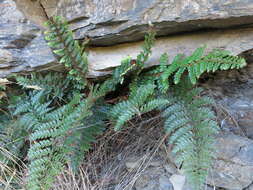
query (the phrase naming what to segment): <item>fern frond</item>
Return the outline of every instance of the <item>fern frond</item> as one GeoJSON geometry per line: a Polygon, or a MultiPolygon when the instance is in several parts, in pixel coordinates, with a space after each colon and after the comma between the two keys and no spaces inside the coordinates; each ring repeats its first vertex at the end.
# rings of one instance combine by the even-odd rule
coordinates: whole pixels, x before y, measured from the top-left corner
{"type": "Polygon", "coordinates": [[[115,130],[119,130],[125,123],[131,119],[136,115],[140,115],[144,113],[148,112],[164,105],[168,103],[168,101],[163,99],[154,99],[154,92],[155,86],[153,85],[147,84],[149,85],[143,85],[138,88],[134,89],[130,92],[129,99],[125,101],[123,101],[115,105],[112,109],[110,113],[110,114],[115,122],[116,121],[114,128],[115,130]]]}
{"type": "Polygon", "coordinates": [[[151,50],[154,45],[155,41],[155,34],[156,36],[155,32],[150,32],[146,34],[145,37],[144,43],[142,47],[142,51],[137,55],[136,64],[140,67],[144,67],[144,64],[148,59],[152,52],[151,50]]]}
{"type": "Polygon", "coordinates": [[[177,85],[171,88],[171,92],[168,98],[169,104],[164,110],[162,115],[165,119],[164,127],[166,132],[170,135],[168,143],[174,145],[173,152],[176,156],[176,160],[179,164],[183,163],[182,167],[190,182],[196,190],[201,190],[206,178],[211,165],[213,156],[212,154],[213,150],[214,136],[218,130],[218,126],[215,120],[215,116],[209,107],[212,101],[209,97],[200,97],[201,89],[199,88],[194,88],[189,79],[186,78],[177,85]]]}
{"type": "Polygon", "coordinates": [[[32,73],[31,76],[27,77],[23,76],[17,76],[16,79],[18,84],[24,88],[29,88],[33,90],[40,90],[44,91],[44,94],[47,94],[47,98],[53,100],[51,99],[59,98],[57,99],[62,99],[65,94],[67,89],[71,91],[72,89],[72,85],[70,80],[66,80],[66,76],[65,76],[61,73],[54,72],[50,72],[45,75],[44,75],[37,73],[32,73]]]}
{"type": "Polygon", "coordinates": [[[197,79],[205,72],[214,72],[218,70],[238,69],[243,67],[246,65],[246,61],[242,58],[238,56],[232,56],[228,51],[220,50],[215,50],[211,52],[204,56],[204,51],[205,47],[200,47],[195,50],[191,56],[185,57],[182,54],[178,54],[174,59],[171,64],[166,66],[162,63],[164,55],[162,55],[159,68],[155,70],[157,73],[160,72],[160,76],[157,81],[159,89],[163,92],[167,91],[169,87],[169,82],[168,80],[170,76],[173,76],[174,84],[179,83],[183,74],[187,71],[189,77],[192,84],[196,84],[197,79]]]}
{"type": "Polygon", "coordinates": [[[45,38],[48,42],[48,45],[52,48],[54,53],[58,56],[59,60],[59,62],[65,66],[69,71],[69,79],[76,81],[78,83],[77,87],[80,88],[84,88],[87,83],[86,77],[85,77],[88,70],[88,62],[87,55],[80,46],[78,42],[79,41],[74,40],[72,31],[70,30],[66,21],[65,21],[60,17],[53,17],[46,24],[49,29],[45,34],[45,38]]]}
{"type": "MultiPolygon", "coordinates": [[[[74,96],[71,102],[57,109],[58,108],[51,107],[51,101],[47,102],[43,102],[45,101],[43,90],[36,93],[34,91],[21,105],[17,106],[15,113],[17,115],[21,115],[19,121],[27,130],[31,131],[29,138],[31,146],[28,152],[29,165],[28,172],[28,180],[27,189],[32,190],[49,189],[51,186],[56,175],[63,169],[64,165],[69,159],[68,155],[69,155],[71,151],[67,145],[66,138],[71,131],[81,124],[83,120],[91,115],[90,109],[94,102],[91,98],[89,98],[82,100],[80,95],[78,94],[74,96]]],[[[94,128],[90,129],[85,129],[84,139],[86,139],[86,144],[82,145],[83,147],[88,146],[91,141],[90,136],[98,133],[98,128],[94,128]]],[[[79,150],[87,151],[87,149],[83,148],[79,150]]]]}

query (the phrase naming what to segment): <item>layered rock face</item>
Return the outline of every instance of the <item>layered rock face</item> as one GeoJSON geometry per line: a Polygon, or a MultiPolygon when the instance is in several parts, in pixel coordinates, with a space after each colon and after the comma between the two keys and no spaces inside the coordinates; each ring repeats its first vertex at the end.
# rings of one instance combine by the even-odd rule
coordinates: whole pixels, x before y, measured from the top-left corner
{"type": "Polygon", "coordinates": [[[1,0],[0,3],[0,77],[4,77],[12,73],[24,71],[28,71],[36,69],[40,66],[47,65],[55,60],[50,50],[44,40],[42,33],[38,27],[25,18],[25,17],[17,8],[14,2],[9,0],[1,0]]]}
{"type": "Polygon", "coordinates": [[[189,54],[196,48],[204,44],[210,49],[219,48],[230,50],[234,55],[253,48],[253,29],[251,25],[253,22],[253,2],[249,0],[215,1],[207,0],[203,1],[191,0],[144,0],[67,0],[15,0],[15,4],[12,0],[2,0],[0,3],[0,35],[1,39],[0,48],[0,77],[4,77],[9,74],[15,72],[44,69],[54,69],[57,65],[53,56],[50,50],[46,45],[42,35],[43,25],[47,18],[54,15],[60,15],[65,17],[70,23],[75,35],[75,38],[81,40],[89,36],[91,42],[91,46],[89,58],[90,63],[89,68],[91,77],[105,74],[102,70],[107,70],[120,64],[120,60],[129,55],[134,56],[138,53],[141,44],[134,41],[142,40],[150,25],[153,25],[153,29],[157,32],[157,36],[165,36],[162,38],[158,38],[153,55],[147,65],[156,64],[161,53],[166,52],[172,57],[179,53],[189,54]]]}
{"type": "Polygon", "coordinates": [[[201,29],[216,29],[251,24],[253,23],[253,17],[252,13],[253,1],[237,0],[228,1],[212,0],[144,0],[67,0],[48,0],[34,1],[34,4],[27,0],[16,0],[18,6],[24,10],[25,14],[39,24],[44,21],[44,17],[38,17],[38,11],[41,11],[40,15],[43,15],[43,11],[47,16],[60,15],[66,17],[67,20],[72,23],[72,29],[75,29],[76,39],[82,39],[88,35],[91,39],[91,44],[103,46],[138,40],[142,39],[149,26],[148,23],[153,23],[156,31],[159,36],[184,32],[195,31],[201,29]],[[33,12],[34,8],[41,6],[44,10],[37,9],[33,12]]]}

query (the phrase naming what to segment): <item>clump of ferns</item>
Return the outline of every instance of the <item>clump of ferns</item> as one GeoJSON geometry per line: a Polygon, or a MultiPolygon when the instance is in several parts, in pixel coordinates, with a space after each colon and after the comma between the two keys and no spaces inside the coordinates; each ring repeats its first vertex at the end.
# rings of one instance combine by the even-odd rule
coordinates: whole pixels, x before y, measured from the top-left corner
{"type": "MultiPolygon", "coordinates": [[[[28,131],[30,147],[27,156],[29,161],[27,186],[28,190],[49,189],[54,181],[54,177],[59,174],[67,162],[70,162],[74,169],[77,169],[84,156],[84,152],[89,150],[91,142],[95,141],[95,136],[101,133],[105,126],[103,121],[108,118],[108,106],[104,103],[103,98],[107,93],[115,89],[118,84],[124,82],[124,76],[128,74],[132,70],[136,71],[136,65],[131,64],[131,59],[127,58],[123,60],[121,66],[115,69],[111,78],[100,84],[91,84],[86,80],[87,64],[87,58],[86,54],[74,39],[67,25],[58,17],[51,19],[48,23],[49,30],[46,34],[45,38],[60,62],[68,69],[68,77],[63,81],[64,75],[59,73],[49,74],[46,75],[34,74],[29,77],[17,76],[17,83],[28,90],[28,94],[20,103],[15,106],[14,116],[18,118],[19,126],[28,131]],[[66,93],[71,89],[72,93],[66,93]],[[97,103],[102,102],[102,105],[97,103]]],[[[144,61],[150,53],[148,48],[146,52],[141,52],[137,60],[144,61]]],[[[148,43],[144,48],[152,45],[148,43]]]]}
{"type": "Polygon", "coordinates": [[[198,48],[191,56],[177,55],[169,65],[167,53],[161,56],[160,65],[146,72],[144,68],[145,64],[152,52],[151,49],[154,43],[154,32],[146,35],[145,42],[141,51],[135,60],[129,57],[122,61],[121,65],[114,70],[111,77],[98,84],[93,84],[85,79],[88,68],[88,62],[87,55],[84,50],[74,38],[66,22],[56,16],[47,23],[48,29],[45,38],[60,62],[68,71],[68,77],[64,80],[55,80],[54,84],[49,78],[44,80],[40,77],[28,78],[18,78],[18,83],[23,86],[33,87],[33,91],[16,108],[15,114],[19,117],[20,124],[32,133],[29,134],[30,148],[28,154],[29,163],[28,186],[29,190],[49,189],[55,176],[62,170],[67,162],[71,162],[73,168],[77,168],[84,156],[83,152],[89,150],[91,142],[95,141],[95,136],[103,131],[105,119],[111,118],[114,123],[115,130],[119,130],[126,122],[135,116],[157,109],[161,111],[165,121],[164,125],[165,131],[169,136],[169,143],[174,144],[173,152],[175,153],[177,162],[181,164],[189,180],[197,190],[202,187],[212,160],[212,143],[214,139],[213,135],[217,132],[218,128],[214,115],[209,106],[212,102],[211,98],[201,96],[201,89],[195,87],[198,79],[204,72],[232,69],[239,69],[245,65],[244,59],[230,55],[227,51],[216,50],[204,55],[204,47],[198,48]],[[129,88],[130,92],[127,100],[122,101],[110,108],[103,102],[103,97],[110,92],[116,90],[118,86],[124,83],[126,75],[130,80],[129,88]],[[58,106],[52,102],[52,97],[57,97],[63,100],[58,106]],[[64,89],[73,89],[71,94],[66,99],[64,89]],[[169,81],[173,81],[172,85],[169,81]]]}
{"type": "Polygon", "coordinates": [[[125,122],[137,115],[156,109],[160,109],[165,122],[164,123],[165,132],[169,137],[168,143],[174,146],[172,152],[176,158],[176,162],[181,165],[183,170],[194,189],[198,190],[202,189],[214,156],[213,151],[213,147],[214,137],[219,128],[213,112],[211,108],[213,101],[210,97],[201,97],[202,88],[196,88],[197,79],[205,72],[214,72],[218,70],[238,69],[243,67],[247,64],[244,59],[237,56],[231,56],[228,51],[215,50],[205,55],[204,52],[205,47],[197,48],[191,56],[177,55],[170,65],[168,62],[168,58],[167,54],[163,54],[160,59],[160,65],[156,68],[150,71],[142,73],[130,85],[130,94],[128,100],[121,102],[113,107],[111,113],[112,118],[115,122],[115,130],[121,129],[125,122]]]}

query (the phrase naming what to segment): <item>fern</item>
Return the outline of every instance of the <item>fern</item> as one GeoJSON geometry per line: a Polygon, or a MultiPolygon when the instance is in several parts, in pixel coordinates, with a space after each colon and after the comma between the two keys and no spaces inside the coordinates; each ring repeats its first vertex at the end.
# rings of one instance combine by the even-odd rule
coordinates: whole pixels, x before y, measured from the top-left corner
{"type": "MultiPolygon", "coordinates": [[[[50,73],[46,75],[34,74],[29,77],[17,77],[18,84],[30,90],[24,90],[28,95],[16,104],[14,113],[17,126],[29,136],[29,149],[27,157],[29,162],[28,175],[28,190],[50,189],[56,176],[60,173],[66,163],[70,163],[76,171],[84,157],[85,153],[91,148],[91,143],[95,141],[95,137],[103,132],[105,125],[104,120],[112,119],[115,130],[119,130],[126,122],[136,116],[140,116],[144,113],[157,109],[161,110],[165,121],[164,126],[166,132],[169,136],[169,143],[174,145],[173,152],[188,178],[196,190],[201,189],[211,163],[213,155],[214,134],[219,130],[215,120],[215,116],[210,107],[212,100],[207,97],[201,97],[201,89],[195,87],[198,79],[204,72],[214,72],[218,70],[238,69],[246,65],[245,60],[237,56],[232,56],[227,51],[216,50],[204,55],[204,47],[198,48],[191,56],[177,55],[169,66],[168,63],[168,54],[163,54],[160,59],[160,65],[146,70],[145,65],[152,52],[155,34],[151,32],[147,34],[141,51],[135,59],[128,57],[122,61],[120,66],[114,69],[112,76],[101,83],[88,81],[86,77],[88,66],[87,54],[84,52],[85,48],[80,46],[78,41],[74,40],[73,35],[65,21],[59,17],[53,17],[47,22],[48,30],[45,34],[45,38],[62,65],[68,70],[68,75],[50,73]],[[110,108],[102,99],[109,93],[115,90],[121,85],[128,87],[130,92],[127,100],[122,101],[110,108]],[[160,92],[165,92],[164,97],[158,96],[160,92]]],[[[0,128],[7,126],[5,122],[0,128]]]]}
{"type": "Polygon", "coordinates": [[[174,84],[179,83],[182,75],[187,72],[190,78],[191,84],[196,84],[197,80],[203,73],[208,72],[214,72],[218,70],[239,69],[245,66],[246,64],[245,60],[241,57],[235,56],[230,55],[228,51],[219,50],[215,50],[211,52],[204,56],[204,51],[205,47],[200,47],[195,50],[191,56],[185,57],[181,54],[178,54],[174,59],[170,65],[166,65],[168,62],[168,58],[167,54],[162,54],[160,61],[160,66],[156,69],[150,72],[151,76],[151,79],[155,80],[156,78],[158,85],[159,89],[163,92],[167,91],[169,87],[169,83],[168,78],[173,77],[174,84]]]}
{"type": "MultiPolygon", "coordinates": [[[[40,182],[46,177],[45,173],[48,163],[49,165],[50,160],[49,156],[52,151],[52,142],[49,140],[40,139],[39,135],[36,136],[32,133],[30,139],[31,147],[28,153],[29,160],[31,161],[29,168],[29,172],[28,189],[34,190],[42,188],[38,185],[43,183],[43,186],[47,187],[47,183],[40,182]]],[[[27,100],[19,104],[16,109],[14,115],[20,114],[24,114],[20,119],[20,123],[30,131],[36,132],[39,125],[44,122],[44,115],[50,111],[47,104],[42,104],[41,102],[42,92],[35,94],[31,94],[27,100]]],[[[44,134],[47,138],[51,137],[50,132],[46,134],[42,130],[40,135],[44,134]]]]}
{"type": "MultiPolygon", "coordinates": [[[[19,114],[23,113],[20,120],[26,126],[28,130],[32,131],[32,132],[29,138],[31,146],[28,153],[28,157],[30,162],[29,167],[28,183],[27,187],[32,190],[39,189],[49,189],[53,182],[54,177],[59,174],[64,167],[64,165],[68,160],[68,155],[71,153],[65,139],[69,131],[80,125],[82,120],[92,114],[89,110],[91,105],[88,99],[80,101],[80,96],[75,96],[71,102],[57,109],[50,108],[50,102],[43,103],[43,90],[38,93],[34,94],[24,102],[17,107],[15,114],[19,114]]],[[[84,135],[92,135],[92,133],[84,135]]],[[[89,141],[85,142],[89,144],[89,141]]]]}
{"type": "Polygon", "coordinates": [[[67,91],[71,91],[74,90],[72,81],[70,80],[66,80],[66,76],[64,74],[55,72],[50,72],[45,75],[44,75],[37,73],[33,73],[29,76],[28,77],[22,76],[17,76],[16,79],[18,84],[24,88],[29,89],[38,90],[42,90],[45,92],[43,93],[47,95],[47,100],[53,100],[55,99],[62,100],[63,98],[67,93],[67,91]]]}
{"type": "Polygon", "coordinates": [[[102,105],[94,105],[92,109],[92,113],[93,112],[91,116],[82,121],[81,125],[72,130],[70,130],[69,136],[67,136],[65,144],[69,147],[71,153],[69,159],[71,162],[72,169],[76,172],[78,168],[83,160],[85,156],[85,152],[89,151],[91,147],[91,144],[95,142],[96,141],[95,137],[99,135],[104,131],[105,127],[104,119],[105,120],[106,120],[108,116],[108,110],[107,106],[104,106],[104,101],[102,105]]]}
{"type": "Polygon", "coordinates": [[[115,122],[116,121],[114,128],[115,130],[119,130],[125,123],[131,119],[136,115],[140,115],[147,112],[166,104],[168,100],[160,99],[154,99],[153,95],[154,95],[155,86],[153,85],[144,85],[146,86],[141,86],[138,88],[134,89],[134,91],[130,92],[129,98],[127,101],[123,101],[115,105],[112,109],[110,113],[110,114],[115,122]]]}
{"type": "Polygon", "coordinates": [[[70,30],[69,30],[67,22],[65,21],[60,17],[52,17],[46,24],[46,25],[49,29],[45,34],[45,38],[48,42],[48,45],[52,48],[54,53],[58,56],[59,62],[65,66],[69,71],[68,73],[69,73],[68,77],[72,80],[73,80],[77,82],[76,87],[78,89],[82,89],[87,85],[87,81],[85,76],[88,70],[88,64],[87,55],[80,46],[78,42],[79,41],[74,40],[72,31],[70,30]]]}
{"type": "Polygon", "coordinates": [[[170,103],[163,111],[163,116],[165,120],[164,126],[166,133],[170,134],[168,143],[174,145],[172,152],[176,155],[176,160],[180,165],[182,162],[182,167],[190,182],[196,190],[201,190],[206,178],[212,162],[213,152],[214,135],[218,132],[218,125],[215,120],[215,115],[208,106],[212,105],[213,101],[210,97],[201,97],[201,93],[202,89],[196,87],[195,89],[188,78],[181,80],[179,84],[171,88],[170,93],[167,99],[170,103]]]}

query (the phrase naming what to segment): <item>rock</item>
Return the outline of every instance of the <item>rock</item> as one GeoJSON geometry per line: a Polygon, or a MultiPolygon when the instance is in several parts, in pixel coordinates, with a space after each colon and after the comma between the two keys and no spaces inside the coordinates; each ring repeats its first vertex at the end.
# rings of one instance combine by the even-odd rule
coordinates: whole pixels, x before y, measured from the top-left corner
{"type": "Polygon", "coordinates": [[[178,173],[177,168],[171,163],[167,163],[163,165],[167,173],[168,172],[170,174],[174,174],[178,173]]]}
{"type": "Polygon", "coordinates": [[[132,170],[138,168],[143,160],[140,158],[136,157],[133,157],[126,159],[125,163],[126,167],[128,170],[132,170]]]}
{"type": "Polygon", "coordinates": [[[241,135],[253,139],[253,87],[252,89],[253,81],[253,61],[246,56],[248,60],[248,65],[244,68],[239,70],[218,72],[213,76],[209,77],[209,80],[203,84],[205,88],[209,89],[216,100],[218,107],[218,116],[221,121],[221,126],[224,131],[232,132],[236,134],[241,135]]]}
{"type": "Polygon", "coordinates": [[[155,189],[160,190],[173,190],[173,187],[169,179],[169,178],[171,174],[166,172],[164,168],[164,160],[162,159],[158,156],[156,156],[151,160],[142,156],[131,156],[133,157],[126,158],[125,163],[126,167],[129,172],[133,172],[133,170],[134,170],[141,173],[135,174],[137,178],[135,183],[134,186],[136,190],[151,190],[155,189]]]}
{"type": "Polygon", "coordinates": [[[220,1],[204,0],[200,1],[196,0],[167,0],[169,1],[155,0],[140,1],[138,0],[119,0],[121,1],[107,0],[100,1],[96,0],[49,0],[32,1],[28,0],[16,0],[17,5],[26,15],[29,18],[39,25],[41,25],[47,16],[60,15],[66,17],[71,23],[77,39],[82,39],[89,35],[92,45],[109,45],[138,40],[143,39],[143,35],[149,29],[149,23],[153,23],[158,35],[161,36],[172,34],[199,30],[202,29],[217,29],[226,28],[249,24],[253,24],[253,15],[252,10],[253,6],[253,2],[249,0],[220,1]]]}
{"type": "MultiPolygon", "coordinates": [[[[217,48],[221,49],[225,49],[231,51],[235,55],[253,48],[253,29],[240,29],[226,30],[207,32],[186,34],[182,35],[177,35],[169,37],[163,38],[159,38],[156,40],[154,48],[152,50],[152,54],[149,60],[146,64],[148,66],[154,65],[159,63],[159,59],[162,53],[168,52],[171,62],[173,57],[180,53],[185,53],[183,54],[189,55],[197,48],[205,44],[208,46],[207,52],[217,48]]],[[[129,55],[135,58],[140,51],[142,42],[135,43],[130,43],[112,46],[110,47],[103,47],[91,48],[89,53],[90,69],[94,75],[99,74],[99,71],[103,71],[107,68],[115,67],[119,65],[122,59],[129,55]]]]}
{"type": "Polygon", "coordinates": [[[171,176],[170,179],[170,180],[173,185],[174,190],[183,190],[184,186],[186,182],[186,177],[182,175],[179,175],[175,174],[171,176]]]}
{"type": "Polygon", "coordinates": [[[247,138],[246,138],[232,134],[221,135],[221,136],[217,138],[216,142],[217,152],[217,157],[208,177],[207,182],[210,185],[224,188],[234,190],[241,190],[246,187],[250,185],[253,181],[253,141],[247,138]]]}
{"type": "MultiPolygon", "coordinates": [[[[195,12],[191,12],[198,5],[197,1],[172,1],[166,4],[165,9],[170,11],[161,11],[165,1],[151,0],[140,3],[139,1],[128,0],[113,2],[108,0],[102,1],[87,0],[84,5],[82,0],[59,1],[53,0],[49,1],[43,0],[39,1],[21,0],[15,0],[17,5],[22,12],[18,10],[13,0],[2,0],[0,8],[0,36],[1,40],[0,47],[1,52],[0,57],[2,63],[0,69],[0,77],[5,77],[11,73],[20,72],[61,69],[56,61],[49,48],[44,41],[41,28],[31,23],[30,20],[40,25],[47,19],[46,16],[57,14],[66,16],[71,23],[77,39],[83,38],[84,31],[90,36],[92,41],[91,45],[102,46],[120,43],[124,41],[131,41],[143,38],[147,21],[141,17],[151,11],[154,26],[160,36],[165,31],[176,33],[184,31],[184,26],[187,30],[193,30],[208,26],[209,22],[214,28],[224,28],[238,23],[237,29],[227,29],[207,31],[201,31],[194,33],[179,34],[168,37],[158,38],[149,62],[146,63],[147,66],[157,64],[161,53],[168,52],[171,59],[179,53],[183,53],[187,55],[191,54],[197,47],[206,44],[209,51],[215,48],[225,49],[230,51],[236,55],[253,48],[253,28],[238,27],[241,24],[245,25],[251,22],[251,11],[248,11],[252,3],[239,0],[231,2],[208,1],[199,7],[201,11],[195,12]],[[161,12],[161,16],[157,16],[157,12],[161,12]],[[173,30],[167,30],[171,28],[172,26],[173,30]],[[118,9],[115,8],[117,3],[118,9]],[[30,19],[28,21],[25,16],[30,19]]],[[[129,55],[135,58],[139,52],[142,42],[134,42],[106,47],[91,47],[89,54],[89,72],[88,77],[95,77],[108,74],[111,69],[119,65],[122,59],[129,55]]]]}
{"type": "Polygon", "coordinates": [[[247,190],[253,190],[253,184],[252,184],[246,188],[244,189],[247,190]]]}
{"type": "Polygon", "coordinates": [[[0,4],[0,17],[1,15],[0,24],[0,78],[8,75],[14,72],[27,71],[37,69],[42,66],[43,67],[48,66],[48,64],[53,62],[55,59],[52,54],[50,49],[47,46],[41,34],[40,29],[25,18],[21,12],[17,10],[15,3],[11,0],[2,0],[0,4]]]}
{"type": "MultiPolygon", "coordinates": [[[[40,28],[44,28],[45,27],[44,24],[48,19],[47,15],[42,4],[40,0],[39,1],[35,0],[14,0],[17,5],[18,5],[19,11],[21,11],[25,16],[27,18],[32,21],[32,22],[37,24],[40,28]]],[[[48,2],[50,2],[49,0],[48,2]]]]}
{"type": "Polygon", "coordinates": [[[159,177],[159,190],[174,190],[172,183],[170,181],[168,176],[164,175],[163,175],[159,177]]]}

